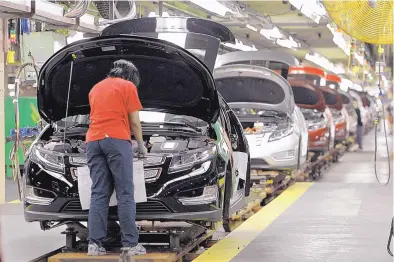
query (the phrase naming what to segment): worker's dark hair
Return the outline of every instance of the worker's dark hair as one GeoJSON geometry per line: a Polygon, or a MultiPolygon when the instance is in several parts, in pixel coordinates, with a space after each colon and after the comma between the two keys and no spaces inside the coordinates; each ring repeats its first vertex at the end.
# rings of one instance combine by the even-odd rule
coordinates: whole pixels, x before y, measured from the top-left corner
{"type": "Polygon", "coordinates": [[[122,60],[118,60],[113,63],[113,67],[110,71],[109,73],[109,77],[116,77],[124,79],[133,82],[135,86],[139,87],[138,86],[140,83],[140,75],[138,70],[135,65],[131,62],[126,60],[120,59],[122,60]]]}

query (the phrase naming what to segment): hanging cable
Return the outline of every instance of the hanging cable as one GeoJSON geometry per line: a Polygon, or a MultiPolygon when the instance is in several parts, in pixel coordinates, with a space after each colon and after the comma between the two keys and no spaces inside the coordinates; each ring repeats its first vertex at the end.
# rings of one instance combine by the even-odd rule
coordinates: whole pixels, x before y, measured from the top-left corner
{"type": "Polygon", "coordinates": [[[21,195],[22,191],[21,184],[21,179],[22,179],[19,166],[19,158],[18,149],[21,148],[24,153],[27,151],[27,147],[20,143],[20,138],[19,115],[19,101],[20,81],[20,77],[23,71],[27,67],[33,67],[35,71],[36,75],[36,85],[38,82],[38,75],[39,69],[36,64],[33,56],[29,51],[29,55],[33,62],[23,63],[18,69],[15,80],[15,98],[13,99],[15,116],[15,139],[9,154],[9,158],[12,164],[13,179],[18,181],[17,185],[18,187],[19,194],[18,196],[21,201],[21,195]]]}
{"type": "MultiPolygon", "coordinates": [[[[377,140],[378,126],[379,122],[378,119],[375,119],[375,146],[374,151],[375,149],[374,156],[374,168],[376,180],[377,180],[379,184],[384,186],[388,184],[390,184],[389,183],[391,179],[391,170],[390,151],[388,141],[386,124],[385,117],[385,109],[383,105],[382,107],[382,115],[383,121],[384,135],[385,139],[387,156],[388,168],[388,178],[386,182],[382,183],[379,178],[377,167],[377,150],[378,152],[377,140]]],[[[383,94],[381,86],[381,70],[380,72],[381,67],[379,63],[379,70],[378,68],[379,77],[378,81],[379,95],[380,98],[382,103],[383,104],[382,98],[383,94]]],[[[379,54],[381,54],[385,51],[383,50],[380,45],[378,50],[379,54]]]]}
{"type": "Polygon", "coordinates": [[[391,223],[391,227],[389,236],[388,240],[387,249],[388,253],[393,257],[393,254],[391,248],[391,244],[393,236],[394,230],[394,218],[393,218],[391,223]]]}

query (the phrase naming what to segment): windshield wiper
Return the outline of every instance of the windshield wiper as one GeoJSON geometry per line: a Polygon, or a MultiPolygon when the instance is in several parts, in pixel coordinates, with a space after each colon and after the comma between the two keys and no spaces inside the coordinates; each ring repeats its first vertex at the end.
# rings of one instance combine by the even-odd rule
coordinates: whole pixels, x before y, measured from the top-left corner
{"type": "Polygon", "coordinates": [[[143,124],[147,124],[164,125],[172,125],[185,127],[191,129],[196,132],[200,133],[202,131],[199,128],[189,124],[181,122],[172,122],[165,121],[161,122],[156,122],[152,123],[146,122],[140,122],[143,124]]]}

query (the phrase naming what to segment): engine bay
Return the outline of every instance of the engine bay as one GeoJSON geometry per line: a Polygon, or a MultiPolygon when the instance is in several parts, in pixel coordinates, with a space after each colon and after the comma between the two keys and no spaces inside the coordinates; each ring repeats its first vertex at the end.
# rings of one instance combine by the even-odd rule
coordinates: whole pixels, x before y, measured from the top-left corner
{"type": "MultiPolygon", "coordinates": [[[[148,149],[148,153],[159,154],[173,154],[205,147],[214,140],[204,135],[198,136],[172,135],[159,134],[143,135],[145,145],[148,149]]],[[[43,148],[56,152],[69,154],[74,153],[86,153],[85,134],[68,134],[64,140],[64,134],[56,133],[52,136],[50,136],[49,140],[43,143],[43,148]]],[[[138,145],[136,140],[132,140],[133,150],[136,150],[138,145]]]]}

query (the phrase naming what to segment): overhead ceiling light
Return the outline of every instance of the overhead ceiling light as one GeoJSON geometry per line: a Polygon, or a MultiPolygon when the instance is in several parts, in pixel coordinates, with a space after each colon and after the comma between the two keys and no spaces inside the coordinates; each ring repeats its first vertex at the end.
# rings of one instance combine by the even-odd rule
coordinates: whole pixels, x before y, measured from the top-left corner
{"type": "Polygon", "coordinates": [[[228,14],[238,14],[238,12],[234,11],[220,3],[219,1],[213,0],[207,1],[195,0],[191,0],[189,1],[196,5],[197,5],[206,10],[212,13],[214,13],[220,16],[225,16],[228,14]]]}
{"type": "Polygon", "coordinates": [[[260,34],[267,38],[267,39],[274,40],[278,39],[283,38],[284,35],[283,35],[277,27],[272,28],[274,29],[262,29],[260,30],[260,34]]]}
{"type": "Polygon", "coordinates": [[[333,42],[340,48],[344,51],[347,56],[350,56],[350,45],[346,40],[344,36],[345,35],[340,32],[337,32],[335,28],[328,23],[327,26],[327,27],[331,32],[333,35],[333,42]]]}
{"type": "Polygon", "coordinates": [[[258,29],[255,27],[251,25],[247,24],[246,27],[251,30],[257,32],[258,32],[258,29]]]}
{"type": "Polygon", "coordinates": [[[286,48],[293,49],[298,48],[302,45],[298,43],[290,36],[289,35],[289,39],[278,39],[277,38],[276,43],[279,45],[286,48]]]}
{"type": "Polygon", "coordinates": [[[255,51],[259,50],[253,45],[252,46],[244,45],[241,40],[240,42],[237,38],[235,44],[229,43],[224,43],[223,45],[231,48],[243,51],[255,51]]]}
{"type": "Polygon", "coordinates": [[[299,10],[304,15],[316,23],[319,24],[321,17],[326,15],[327,13],[325,9],[321,3],[319,1],[315,0],[289,0],[290,4],[299,10]]]}

